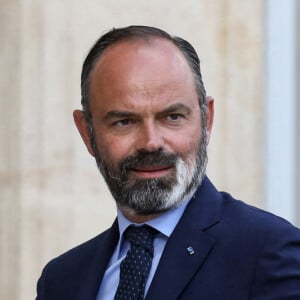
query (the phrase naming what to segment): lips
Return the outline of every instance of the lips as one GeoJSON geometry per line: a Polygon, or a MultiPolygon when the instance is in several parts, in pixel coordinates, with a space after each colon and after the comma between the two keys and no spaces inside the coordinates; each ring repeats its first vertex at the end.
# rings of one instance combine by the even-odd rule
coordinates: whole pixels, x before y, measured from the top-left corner
{"type": "Polygon", "coordinates": [[[143,178],[154,178],[161,177],[167,175],[170,171],[172,167],[170,166],[149,166],[145,167],[135,168],[130,169],[136,174],[136,176],[143,178]]]}

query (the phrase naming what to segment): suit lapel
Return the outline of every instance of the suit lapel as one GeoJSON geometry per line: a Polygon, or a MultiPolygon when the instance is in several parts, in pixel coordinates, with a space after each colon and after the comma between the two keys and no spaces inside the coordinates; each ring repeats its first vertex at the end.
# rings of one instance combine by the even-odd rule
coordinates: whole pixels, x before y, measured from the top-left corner
{"type": "Polygon", "coordinates": [[[183,290],[195,274],[202,266],[212,250],[214,245],[214,239],[208,234],[208,229],[218,223],[220,212],[220,195],[206,177],[201,186],[191,200],[182,217],[171,236],[169,238],[148,292],[146,299],[177,299],[183,290]]]}
{"type": "Polygon", "coordinates": [[[119,238],[119,233],[118,228],[117,221],[115,221],[110,229],[100,236],[102,238],[96,241],[95,252],[94,250],[92,254],[87,265],[87,261],[83,262],[81,271],[80,275],[80,279],[78,283],[78,290],[75,291],[74,299],[87,300],[92,300],[96,299],[97,293],[108,263],[114,250],[119,238]]]}

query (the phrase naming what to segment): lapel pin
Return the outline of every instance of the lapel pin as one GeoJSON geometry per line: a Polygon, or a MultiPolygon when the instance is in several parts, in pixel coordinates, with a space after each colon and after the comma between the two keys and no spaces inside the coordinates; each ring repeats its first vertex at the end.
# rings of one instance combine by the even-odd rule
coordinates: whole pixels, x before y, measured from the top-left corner
{"type": "Polygon", "coordinates": [[[187,252],[191,255],[192,255],[196,252],[194,250],[191,246],[187,248],[187,252]]]}

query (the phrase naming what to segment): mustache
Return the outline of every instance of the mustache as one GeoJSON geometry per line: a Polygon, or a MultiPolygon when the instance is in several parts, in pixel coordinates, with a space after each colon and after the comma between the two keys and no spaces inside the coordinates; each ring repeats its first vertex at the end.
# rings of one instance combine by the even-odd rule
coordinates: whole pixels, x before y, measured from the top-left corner
{"type": "Polygon", "coordinates": [[[147,151],[139,152],[133,155],[126,158],[122,161],[121,162],[119,166],[121,171],[126,172],[131,169],[136,168],[140,168],[150,166],[156,167],[155,166],[169,165],[172,166],[176,164],[176,162],[178,159],[178,155],[172,153],[168,153],[162,150],[158,150],[156,151],[149,152],[147,151]]]}

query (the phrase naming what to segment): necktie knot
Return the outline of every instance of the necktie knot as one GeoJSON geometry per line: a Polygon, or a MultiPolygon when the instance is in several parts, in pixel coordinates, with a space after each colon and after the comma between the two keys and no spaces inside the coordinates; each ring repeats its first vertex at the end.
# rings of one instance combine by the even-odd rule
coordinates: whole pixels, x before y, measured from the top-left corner
{"type": "Polygon", "coordinates": [[[124,235],[126,239],[130,242],[131,246],[139,246],[143,247],[152,253],[153,251],[153,241],[156,233],[157,233],[156,229],[153,228],[147,225],[144,225],[139,227],[133,226],[129,226],[125,232],[124,235]]]}

